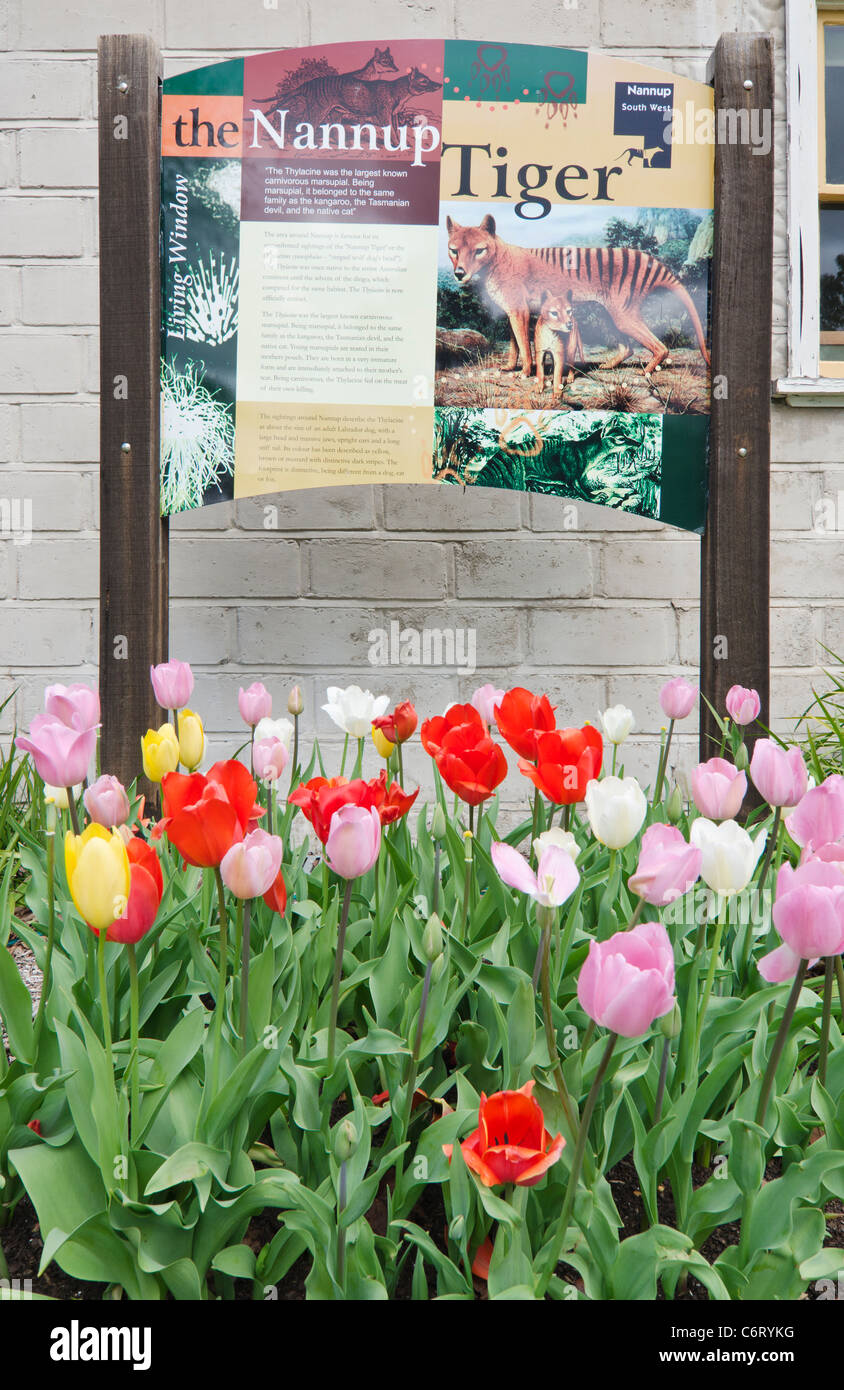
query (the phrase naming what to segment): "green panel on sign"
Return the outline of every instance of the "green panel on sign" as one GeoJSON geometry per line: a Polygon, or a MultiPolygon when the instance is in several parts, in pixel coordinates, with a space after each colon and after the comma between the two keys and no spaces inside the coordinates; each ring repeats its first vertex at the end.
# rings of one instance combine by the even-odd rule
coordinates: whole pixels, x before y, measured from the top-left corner
{"type": "Polygon", "coordinates": [[[705,523],[707,492],[707,449],[709,417],[702,415],[676,415],[664,414],[663,419],[661,490],[659,519],[667,524],[702,533],[705,523]]]}
{"type": "Polygon", "coordinates": [[[444,99],[457,101],[469,99],[507,103],[571,103],[581,105],[586,101],[588,56],[586,52],[563,48],[516,44],[481,43],[461,40],[447,41],[445,45],[445,64],[447,81],[444,85],[444,99]]]}
{"type": "Polygon", "coordinates": [[[165,94],[184,95],[240,95],[243,91],[244,59],[235,59],[193,70],[165,80],[162,88],[165,94]]]}

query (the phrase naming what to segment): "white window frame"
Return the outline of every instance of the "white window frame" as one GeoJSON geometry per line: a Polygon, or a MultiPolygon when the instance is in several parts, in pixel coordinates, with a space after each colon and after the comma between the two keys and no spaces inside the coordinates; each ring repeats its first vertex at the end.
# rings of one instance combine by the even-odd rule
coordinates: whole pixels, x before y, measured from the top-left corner
{"type": "Polygon", "coordinates": [[[787,287],[788,375],[775,383],[775,396],[785,397],[789,404],[844,406],[844,378],[822,377],[819,370],[820,328],[820,263],[818,194],[819,86],[818,11],[844,9],[844,0],[786,0],[787,186],[787,287]]]}

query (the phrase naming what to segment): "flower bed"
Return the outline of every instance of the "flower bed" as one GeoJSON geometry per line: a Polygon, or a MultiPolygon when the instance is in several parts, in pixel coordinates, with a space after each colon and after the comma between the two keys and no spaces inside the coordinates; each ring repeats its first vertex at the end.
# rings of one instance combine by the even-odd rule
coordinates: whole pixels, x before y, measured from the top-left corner
{"type": "Polygon", "coordinates": [[[94,691],[52,686],[28,735],[18,740],[44,784],[44,834],[26,833],[19,847],[28,913],[19,906],[11,855],[0,880],[0,1008],[12,1060],[0,1049],[0,1240],[24,1275],[21,1232],[38,1219],[44,1296],[117,1295],[132,1299],[630,1299],[799,1300],[839,1276],[844,1260],[832,1219],[844,1195],[844,1052],[841,1028],[844,933],[844,777],[811,782],[801,750],[759,737],[749,762],[742,731],[759,713],[754,691],[730,691],[719,754],[694,771],[690,805],[669,779],[672,728],[691,712],[698,692],[681,679],[662,689],[667,726],[652,789],[622,774],[632,714],[619,705],[580,729],[560,729],[547,696],[482,687],[471,701],[419,722],[414,708],[355,688],[329,690],[326,711],[347,736],[339,770],[304,738],[299,690],[280,721],[260,683],[240,692],[248,751],[200,773],[205,741],[189,667],[173,661],[152,671],[156,697],[173,719],[143,738],[143,772],[160,787],[160,804],[149,805],[106,773],[89,784],[100,713],[94,691]],[[403,745],[418,736],[432,761],[437,796],[429,807],[403,785],[403,745]],[[496,796],[510,761],[525,776],[525,819],[506,834],[498,831],[496,796]],[[14,930],[45,975],[36,1014],[8,947],[14,930]]]}

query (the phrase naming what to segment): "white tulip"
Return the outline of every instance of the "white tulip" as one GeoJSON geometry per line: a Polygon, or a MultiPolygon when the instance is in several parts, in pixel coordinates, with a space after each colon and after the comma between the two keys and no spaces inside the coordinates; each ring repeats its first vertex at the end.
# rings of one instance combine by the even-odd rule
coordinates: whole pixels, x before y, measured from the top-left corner
{"type": "Polygon", "coordinates": [[[647,811],[647,800],[636,779],[631,777],[621,778],[610,776],[600,780],[590,780],[586,787],[585,800],[587,815],[594,834],[599,841],[611,849],[621,849],[631,842],[643,824],[647,811]]]}
{"type": "Polygon", "coordinates": [[[545,849],[553,847],[562,849],[575,862],[579,853],[579,847],[573,834],[555,826],[539,834],[533,841],[533,847],[538,861],[545,849]]]}
{"type": "Polygon", "coordinates": [[[620,704],[607,708],[599,717],[604,734],[611,743],[619,745],[625,741],[633,729],[635,722],[633,712],[628,708],[620,704]]]}
{"type": "Polygon", "coordinates": [[[724,895],[740,892],[748,885],[764,848],[768,833],[762,830],[755,839],[733,819],[717,824],[702,816],[691,823],[690,842],[702,852],[701,877],[712,891],[724,895]]]}
{"type": "Polygon", "coordinates": [[[386,712],[389,702],[388,695],[375,696],[368,690],[364,691],[359,686],[353,685],[344,689],[330,686],[327,691],[328,703],[322,706],[333,722],[345,733],[358,740],[369,736],[373,720],[386,712]]]}
{"type": "Polygon", "coordinates": [[[266,739],[277,738],[283,745],[289,751],[294,732],[294,725],[292,721],[285,718],[275,719],[265,717],[260,719],[254,730],[254,742],[258,743],[266,739]]]}

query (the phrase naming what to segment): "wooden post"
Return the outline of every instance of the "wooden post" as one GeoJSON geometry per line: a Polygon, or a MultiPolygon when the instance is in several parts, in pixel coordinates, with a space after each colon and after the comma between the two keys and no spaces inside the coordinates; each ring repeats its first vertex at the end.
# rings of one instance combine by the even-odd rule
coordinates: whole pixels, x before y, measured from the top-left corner
{"type": "MultiPolygon", "coordinates": [[[[769,723],[769,584],[771,325],[773,282],[773,151],[756,153],[747,132],[772,132],[773,112],[772,41],[770,35],[726,34],[719,39],[710,62],[709,80],[714,84],[716,121],[712,333],[712,385],[708,518],[701,548],[700,664],[702,693],[723,715],[726,691],[735,683],[757,689],[762,700],[760,721],[769,723]],[[721,115],[722,111],[740,113],[735,122],[721,115]]],[[[713,718],[701,700],[700,719],[700,758],[717,755],[721,739],[713,718]]],[[[749,751],[755,735],[748,729],[749,751]]]]}
{"type": "Polygon", "coordinates": [[[168,528],[159,515],[159,390],[160,336],[159,241],[160,52],[150,37],[141,35],[107,35],[98,40],[100,339],[100,688],[102,720],[101,768],[129,784],[141,770],[141,734],[163,720],[150,687],[149,666],[168,658],[168,528]]]}

